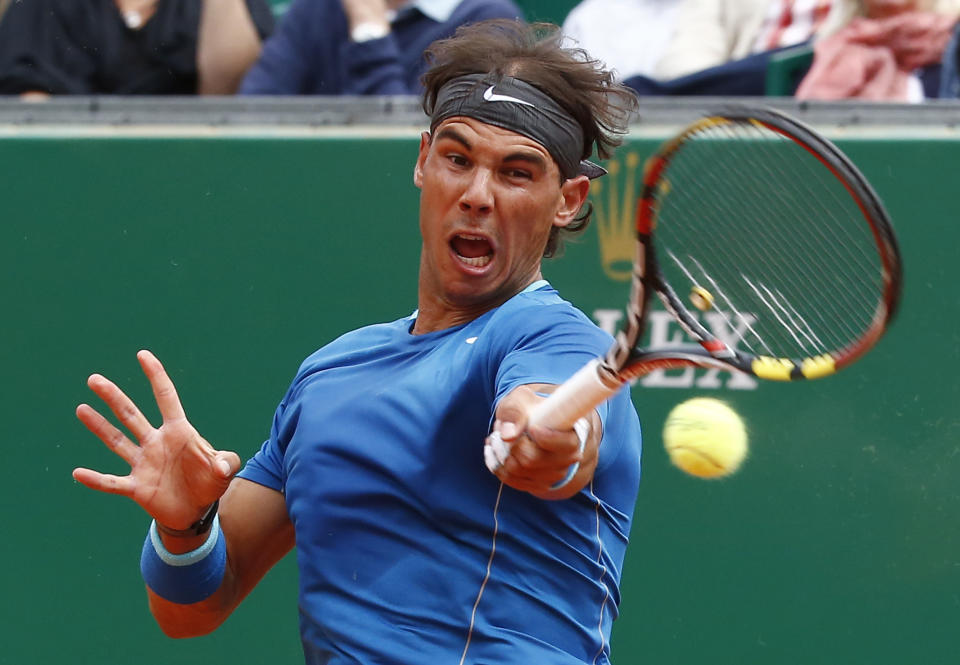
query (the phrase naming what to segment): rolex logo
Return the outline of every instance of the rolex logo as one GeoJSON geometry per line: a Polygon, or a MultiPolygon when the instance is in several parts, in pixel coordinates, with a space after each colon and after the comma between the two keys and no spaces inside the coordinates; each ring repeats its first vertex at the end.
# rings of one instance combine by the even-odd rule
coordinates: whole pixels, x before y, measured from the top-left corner
{"type": "Polygon", "coordinates": [[[633,256],[635,249],[635,228],[634,221],[637,193],[637,181],[640,158],[636,152],[627,152],[624,158],[612,160],[606,165],[609,173],[607,178],[594,180],[591,184],[591,198],[594,208],[594,216],[598,232],[601,261],[605,274],[615,281],[628,281],[631,277],[633,256]]]}

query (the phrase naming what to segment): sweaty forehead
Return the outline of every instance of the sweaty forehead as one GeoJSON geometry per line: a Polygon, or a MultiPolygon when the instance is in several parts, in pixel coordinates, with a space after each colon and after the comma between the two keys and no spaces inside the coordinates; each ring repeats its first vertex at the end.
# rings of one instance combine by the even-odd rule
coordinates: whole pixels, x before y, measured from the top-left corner
{"type": "Polygon", "coordinates": [[[472,150],[489,150],[517,156],[526,155],[532,158],[537,158],[560,169],[545,146],[533,139],[517,132],[468,117],[453,117],[443,121],[434,128],[432,136],[436,139],[447,139],[461,143],[472,150]]]}

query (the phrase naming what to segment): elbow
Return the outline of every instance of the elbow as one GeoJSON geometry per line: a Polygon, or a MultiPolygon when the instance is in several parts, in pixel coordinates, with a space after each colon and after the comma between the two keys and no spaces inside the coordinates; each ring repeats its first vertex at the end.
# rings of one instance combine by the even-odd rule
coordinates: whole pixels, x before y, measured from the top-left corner
{"type": "Polygon", "coordinates": [[[188,624],[165,624],[158,621],[158,625],[165,636],[174,639],[184,639],[203,636],[211,633],[214,629],[199,630],[196,624],[186,625],[188,624]]]}
{"type": "Polygon", "coordinates": [[[187,605],[177,604],[163,599],[148,590],[149,608],[158,626],[166,636],[175,639],[184,639],[205,636],[215,631],[226,619],[230,612],[220,610],[218,605],[214,605],[207,601],[187,605]]]}
{"type": "Polygon", "coordinates": [[[197,90],[200,95],[233,95],[238,91],[246,74],[259,57],[260,48],[258,43],[255,47],[251,46],[238,52],[226,53],[210,53],[204,52],[198,53],[197,68],[197,90]]]}

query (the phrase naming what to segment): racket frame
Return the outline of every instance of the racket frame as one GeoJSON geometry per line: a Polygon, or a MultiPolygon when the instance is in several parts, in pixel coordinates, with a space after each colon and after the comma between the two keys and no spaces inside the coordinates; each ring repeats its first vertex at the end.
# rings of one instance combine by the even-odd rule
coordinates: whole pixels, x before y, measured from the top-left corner
{"type": "Polygon", "coordinates": [[[573,422],[619,390],[625,384],[658,369],[673,369],[695,366],[744,372],[762,379],[784,381],[823,378],[854,362],[875,345],[894,317],[899,306],[902,278],[901,255],[890,218],[875,191],[849,158],[832,143],[806,125],[784,113],[768,108],[728,106],[710,112],[664,143],[645,163],[641,190],[636,209],[636,246],[625,322],[606,356],[591,361],[530,412],[530,422],[568,430],[573,422]],[[880,257],[883,293],[867,329],[855,342],[838,351],[807,358],[781,358],[752,354],[733,348],[704,327],[660,275],[654,240],[657,221],[658,195],[662,177],[674,155],[699,131],[730,123],[751,123],[774,132],[804,148],[842,183],[869,225],[880,257]],[[645,333],[651,299],[654,293],[695,344],[639,350],[636,345],[645,333]]]}

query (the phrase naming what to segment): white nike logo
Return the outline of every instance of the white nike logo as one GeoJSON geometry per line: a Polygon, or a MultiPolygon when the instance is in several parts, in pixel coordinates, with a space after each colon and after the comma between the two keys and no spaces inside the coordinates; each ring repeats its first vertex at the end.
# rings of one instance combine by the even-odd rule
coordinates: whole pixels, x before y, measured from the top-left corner
{"type": "Polygon", "coordinates": [[[502,101],[515,103],[535,107],[533,103],[511,96],[498,94],[494,93],[494,86],[492,84],[483,94],[484,100],[491,102],[502,101]]]}

